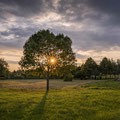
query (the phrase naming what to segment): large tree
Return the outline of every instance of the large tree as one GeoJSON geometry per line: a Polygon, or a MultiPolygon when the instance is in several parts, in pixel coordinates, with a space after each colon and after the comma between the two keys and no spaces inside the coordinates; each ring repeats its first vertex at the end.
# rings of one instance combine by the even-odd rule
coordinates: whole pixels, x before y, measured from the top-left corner
{"type": "Polygon", "coordinates": [[[8,67],[8,63],[2,58],[0,58],[0,78],[2,78],[3,79],[8,77],[9,72],[8,67]]]}
{"type": "Polygon", "coordinates": [[[68,75],[67,74],[65,71],[66,68],[66,71],[71,72],[76,60],[75,59],[75,55],[73,52],[71,47],[72,43],[71,39],[67,36],[65,36],[62,34],[60,34],[56,35],[51,32],[48,30],[41,30],[31,36],[25,44],[24,47],[24,53],[23,51],[24,56],[22,57],[20,62],[18,63],[20,64],[22,68],[27,69],[39,69],[42,74],[46,76],[47,80],[47,90],[49,90],[49,78],[52,72],[53,73],[64,75],[68,75]]]}

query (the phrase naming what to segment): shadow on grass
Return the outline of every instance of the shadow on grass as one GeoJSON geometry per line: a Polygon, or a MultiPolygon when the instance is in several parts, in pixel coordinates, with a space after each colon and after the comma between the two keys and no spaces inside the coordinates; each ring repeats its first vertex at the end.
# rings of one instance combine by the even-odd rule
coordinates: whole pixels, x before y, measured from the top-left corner
{"type": "Polygon", "coordinates": [[[40,103],[38,103],[38,105],[34,108],[29,116],[28,120],[31,120],[34,119],[32,120],[36,119],[40,119],[41,120],[44,114],[45,110],[45,105],[48,92],[45,92],[45,93],[40,103]]]}
{"type": "Polygon", "coordinates": [[[25,108],[29,108],[28,109],[30,108],[28,107],[32,105],[31,101],[24,104],[21,103],[24,103],[19,101],[14,103],[14,107],[12,109],[8,109],[4,110],[4,109],[0,111],[0,120],[42,120],[42,118],[44,115],[45,110],[45,106],[47,95],[49,93],[45,92],[40,102],[38,102],[36,106],[34,107],[36,108],[34,108],[29,111],[25,111],[25,108]]]}

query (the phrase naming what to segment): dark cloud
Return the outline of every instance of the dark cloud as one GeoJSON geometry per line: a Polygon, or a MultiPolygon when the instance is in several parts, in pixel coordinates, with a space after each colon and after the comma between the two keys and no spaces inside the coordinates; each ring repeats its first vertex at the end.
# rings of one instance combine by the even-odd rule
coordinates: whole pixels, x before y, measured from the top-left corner
{"type": "MultiPolygon", "coordinates": [[[[36,15],[43,14],[51,10],[58,13],[58,14],[62,14],[66,19],[66,20],[78,22],[84,21],[86,19],[90,19],[93,21],[99,20],[98,21],[99,23],[101,19],[101,22],[105,21],[104,15],[110,17],[109,22],[110,24],[115,23],[119,23],[120,15],[120,1],[118,0],[68,0],[70,1],[64,0],[59,0],[58,3],[58,5],[57,8],[54,2],[58,0],[1,0],[0,3],[0,18],[3,19],[6,14],[11,14],[27,18],[28,17],[32,17],[36,15]]],[[[108,23],[107,21],[106,24],[108,23]]]]}
{"type": "Polygon", "coordinates": [[[55,33],[63,33],[68,36],[73,40],[73,44],[74,48],[75,48],[79,50],[85,50],[83,51],[91,50],[95,50],[96,52],[99,51],[105,50],[109,51],[109,50],[111,47],[120,46],[120,33],[119,35],[120,29],[116,30],[115,30],[108,28],[102,28],[102,31],[100,28],[100,30],[95,32],[87,30],[83,31],[78,31],[70,30],[72,31],[66,30],[61,29],[63,30],[58,29],[60,30],[53,29],[55,30],[52,30],[57,32],[55,33]]]}
{"type": "Polygon", "coordinates": [[[0,51],[1,49],[4,50],[7,48],[5,47],[9,48],[20,49],[24,48],[22,46],[24,45],[24,41],[23,43],[24,39],[23,41],[21,40],[20,42],[19,40],[13,41],[12,40],[8,42],[1,42],[0,40],[0,51]]]}
{"type": "Polygon", "coordinates": [[[86,4],[87,2],[87,6],[88,5],[92,7],[93,8],[95,8],[93,9],[101,12],[104,14],[105,13],[111,15],[115,15],[113,16],[119,17],[118,14],[120,15],[119,10],[120,12],[120,1],[118,0],[97,0],[99,1],[93,0],[87,0],[86,4]]]}
{"type": "MultiPolygon", "coordinates": [[[[120,34],[119,36],[120,30],[120,11],[120,1],[118,0],[0,0],[0,47],[4,46],[18,49],[22,49],[23,46],[26,40],[33,34],[37,31],[44,28],[45,29],[49,29],[55,33],[64,33],[64,34],[69,36],[73,41],[73,48],[75,49],[87,51],[88,50],[100,51],[104,50],[109,51],[109,49],[115,46],[120,46],[120,34]],[[52,17],[48,17],[51,15],[52,14],[52,17]],[[55,15],[54,15],[51,13],[55,13],[55,15]],[[58,18],[56,19],[53,18],[58,18]]],[[[87,56],[81,55],[77,55],[78,58],[82,58],[82,59],[87,56]]]]}
{"type": "Polygon", "coordinates": [[[91,21],[96,21],[96,19],[99,23],[100,21],[106,24],[108,23],[109,24],[119,24],[120,16],[120,1],[118,0],[72,0],[68,1],[64,0],[62,0],[58,3],[60,4],[58,8],[58,12],[63,14],[65,15],[67,20],[71,20],[75,21],[80,22],[86,19],[93,20],[91,21]],[[106,21],[105,15],[106,16],[110,19],[106,19],[110,21],[106,21]]]}
{"type": "Polygon", "coordinates": [[[31,17],[31,15],[33,16],[42,12],[44,9],[43,1],[41,0],[0,0],[0,13],[4,15],[5,14],[9,14],[7,13],[12,14],[17,16],[26,17],[31,17]]]}

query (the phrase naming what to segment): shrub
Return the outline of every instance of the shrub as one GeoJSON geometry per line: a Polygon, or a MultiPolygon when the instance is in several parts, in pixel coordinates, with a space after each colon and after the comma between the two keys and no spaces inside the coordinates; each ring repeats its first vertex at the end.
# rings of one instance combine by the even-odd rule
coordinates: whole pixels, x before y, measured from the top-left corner
{"type": "Polygon", "coordinates": [[[73,75],[71,74],[69,74],[64,77],[64,81],[72,81],[73,79],[73,75]]]}

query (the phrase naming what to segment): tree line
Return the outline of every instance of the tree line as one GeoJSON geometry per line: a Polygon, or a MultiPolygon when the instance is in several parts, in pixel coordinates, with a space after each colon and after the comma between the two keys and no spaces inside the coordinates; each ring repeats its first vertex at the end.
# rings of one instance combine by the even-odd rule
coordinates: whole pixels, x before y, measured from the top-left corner
{"type": "MultiPolygon", "coordinates": [[[[93,58],[89,57],[85,62],[85,63],[79,66],[74,66],[74,68],[69,74],[68,80],[75,79],[85,80],[86,79],[115,79],[119,78],[120,74],[120,59],[119,59],[116,61],[112,60],[114,59],[110,59],[106,57],[104,57],[98,64],[93,58]]],[[[39,69],[34,70],[32,69],[24,71],[25,70],[18,70],[11,72],[9,70],[8,64],[4,59],[0,58],[0,79],[31,79],[44,79],[44,77],[40,71],[39,69]]],[[[63,79],[63,76],[59,75],[52,74],[50,77],[52,79],[63,79]]]]}
{"type": "Polygon", "coordinates": [[[85,62],[85,63],[80,66],[76,67],[76,69],[72,72],[74,76],[74,78],[81,79],[112,79],[119,78],[120,72],[120,59],[119,59],[116,61],[112,60],[114,59],[110,59],[106,57],[105,57],[101,60],[99,64],[96,63],[96,61],[94,61],[94,59],[90,57],[91,58],[88,58],[85,62]]]}
{"type": "Polygon", "coordinates": [[[111,59],[105,58],[104,57],[98,65],[91,57],[86,60],[84,64],[78,66],[77,67],[75,54],[72,49],[72,41],[69,37],[64,35],[65,34],[53,34],[55,33],[48,31],[50,30],[41,30],[30,36],[28,40],[25,43],[23,47],[23,56],[19,62],[20,68],[21,69],[13,72],[9,72],[8,68],[8,64],[5,60],[1,58],[0,61],[0,78],[2,79],[7,78],[18,79],[22,78],[25,79],[30,78],[46,78],[47,80],[47,84],[49,84],[49,78],[56,79],[64,79],[65,81],[69,81],[73,79],[102,79],[115,78],[119,77],[120,71],[120,60],[115,61],[111,59]]]}

